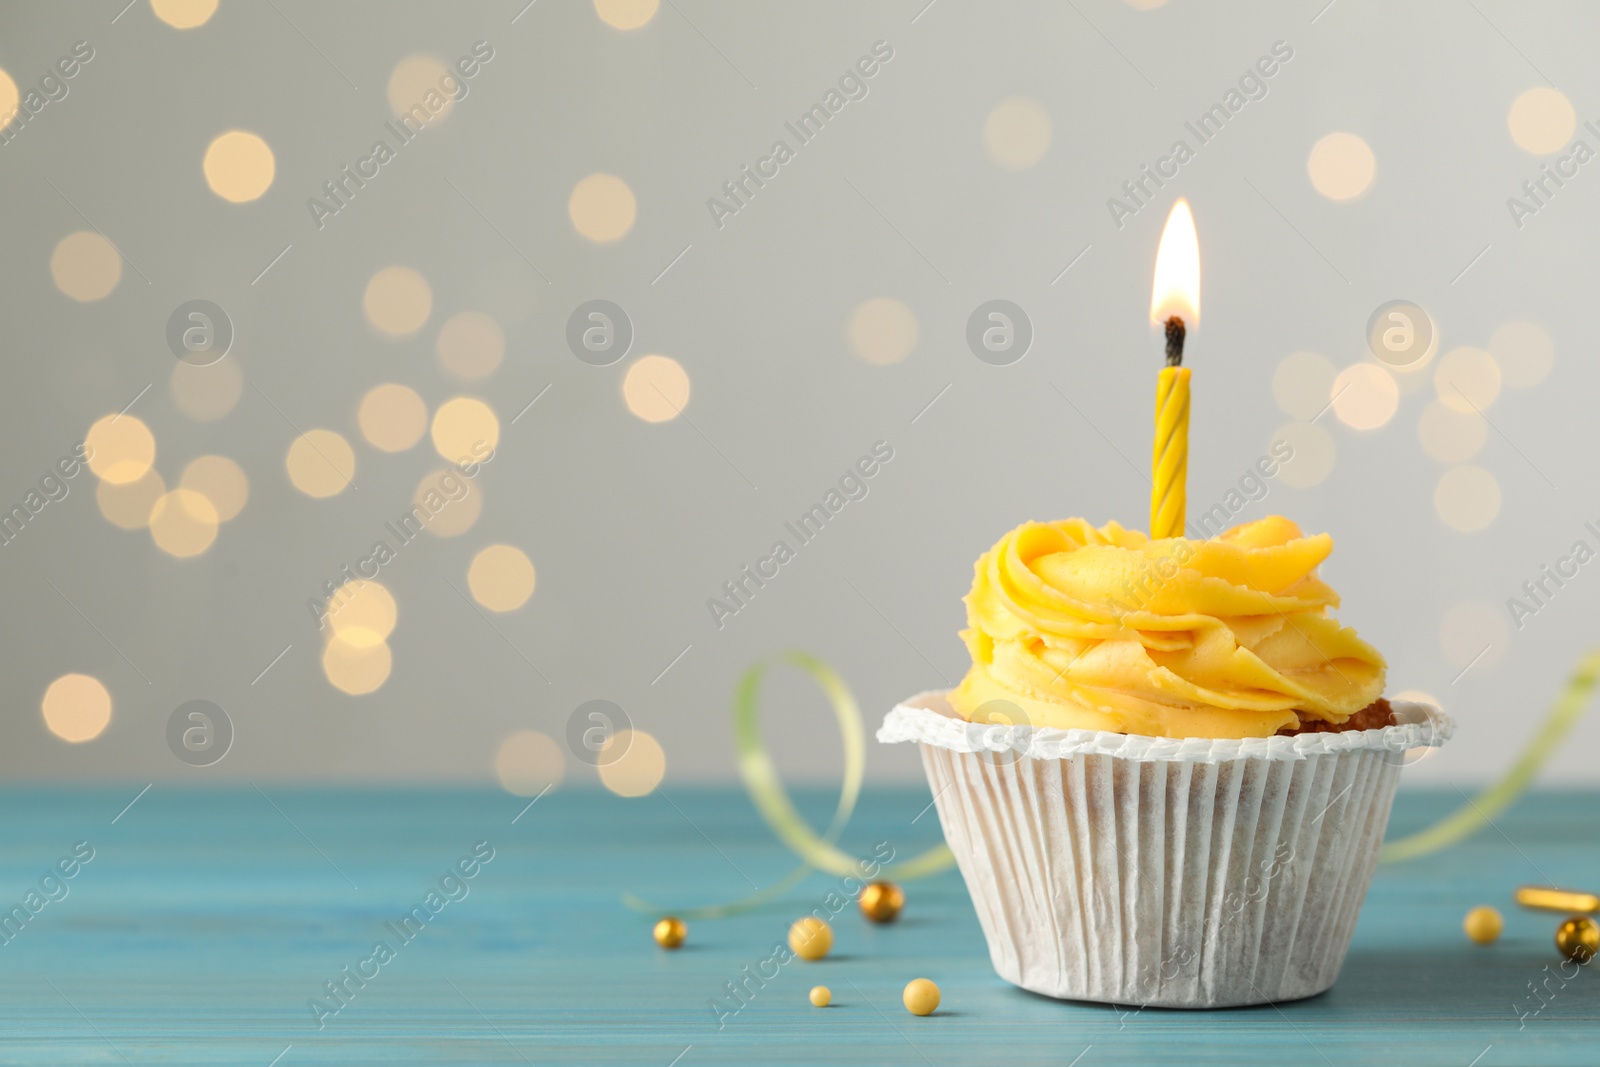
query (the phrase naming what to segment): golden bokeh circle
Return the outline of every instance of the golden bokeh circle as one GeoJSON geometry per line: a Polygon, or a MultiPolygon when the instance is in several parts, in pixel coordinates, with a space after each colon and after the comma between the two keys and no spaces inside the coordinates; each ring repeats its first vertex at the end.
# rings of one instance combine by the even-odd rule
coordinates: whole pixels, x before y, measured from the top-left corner
{"type": "Polygon", "coordinates": [[[515,730],[502,739],[496,749],[493,764],[495,773],[501,787],[514,796],[536,797],[560,783],[565,774],[565,758],[559,744],[546,734],[531,729],[515,730]]]}
{"type": "Polygon", "coordinates": [[[203,158],[203,171],[207,184],[216,195],[232,203],[244,203],[259,199],[272,184],[275,177],[275,158],[271,149],[260,135],[242,130],[230,130],[215,138],[208,147],[203,158]]]}
{"type": "Polygon", "coordinates": [[[54,248],[50,262],[51,275],[58,290],[79,303],[101,300],[115,290],[122,276],[122,262],[120,254],[107,238],[94,231],[76,231],[61,239],[54,248]]]}
{"type": "Polygon", "coordinates": [[[358,408],[357,420],[365,441],[380,450],[393,453],[408,450],[416,444],[428,430],[428,415],[425,402],[413,388],[396,383],[383,383],[369,390],[363,397],[358,408]]]}
{"type": "Polygon", "coordinates": [[[15,82],[6,71],[0,68],[0,127],[8,126],[14,119],[20,103],[20,95],[15,82]]]}
{"type": "Polygon", "coordinates": [[[498,419],[492,408],[484,401],[475,397],[459,396],[447,401],[438,408],[432,420],[431,431],[432,442],[439,455],[452,463],[465,464],[482,461],[498,444],[500,429],[498,419]]]}
{"type": "Polygon", "coordinates": [[[181,360],[175,361],[169,381],[169,391],[176,407],[188,417],[201,422],[215,421],[228,414],[237,404],[242,394],[243,378],[239,365],[235,359],[226,358],[205,366],[200,366],[181,360]]]}
{"type": "Polygon", "coordinates": [[[659,0],[594,0],[594,6],[597,14],[602,21],[616,29],[625,30],[636,29],[645,25],[654,17],[659,7],[659,0]]]}
{"type": "Polygon", "coordinates": [[[157,500],[150,513],[149,528],[154,544],[163,551],[177,558],[189,558],[205,552],[216,539],[219,521],[217,509],[203,493],[180,487],[164,494],[157,500]]]}
{"type": "Polygon", "coordinates": [[[569,215],[576,230],[581,236],[600,244],[612,243],[624,237],[633,227],[637,212],[637,202],[629,185],[619,177],[604,173],[594,173],[580,180],[574,188],[569,199],[569,215]]]}
{"type": "Polygon", "coordinates": [[[375,691],[382,686],[389,676],[392,668],[392,654],[388,645],[382,641],[356,643],[336,634],[326,643],[321,660],[325,676],[334,687],[349,695],[364,695],[375,691]]]}
{"type": "Polygon", "coordinates": [[[1018,171],[1029,168],[1038,163],[1048,149],[1053,134],[1050,115],[1042,103],[1030,97],[1017,96],[1003,100],[990,111],[983,130],[983,147],[989,159],[1003,169],[1018,171]]]}
{"type": "Polygon", "coordinates": [[[1555,356],[1554,343],[1546,331],[1532,322],[1515,320],[1501,324],[1491,337],[1488,348],[1501,370],[1505,384],[1518,388],[1528,388],[1541,383],[1553,367],[1555,356]]]}
{"type": "Polygon", "coordinates": [[[1498,397],[1502,381],[1499,367],[1494,357],[1483,349],[1464,346],[1453,349],[1442,357],[1436,369],[1434,379],[1438,399],[1446,406],[1464,413],[1479,413],[1487,411],[1498,397]]]}
{"type": "Polygon", "coordinates": [[[385,642],[394,629],[398,615],[397,603],[387,587],[374,580],[359,578],[336,589],[327,603],[326,624],[332,634],[353,645],[363,647],[385,642]]]}
{"type": "Polygon", "coordinates": [[[638,797],[650,794],[664,777],[666,763],[664,751],[657,740],[647,732],[636,729],[625,729],[614,734],[603,744],[597,769],[602,783],[611,792],[624,797],[638,797]],[[608,758],[607,753],[613,749],[623,754],[614,758],[608,758]]]}
{"type": "Polygon", "coordinates": [[[1357,363],[1346,368],[1338,375],[1332,386],[1329,400],[1338,419],[1346,425],[1356,430],[1372,430],[1382,427],[1394,416],[1399,404],[1399,388],[1393,376],[1383,367],[1373,363],[1357,363]]]}
{"type": "Polygon", "coordinates": [[[1436,400],[1425,406],[1419,421],[1418,435],[1427,454],[1437,460],[1447,463],[1460,463],[1471,459],[1479,452],[1487,441],[1488,427],[1484,418],[1475,412],[1461,412],[1436,400]]]}
{"type": "Polygon", "coordinates": [[[1470,533],[1483,529],[1492,523],[1500,511],[1502,499],[1499,483],[1490,472],[1482,468],[1469,465],[1460,465],[1451,468],[1441,477],[1434,494],[1435,509],[1444,523],[1459,532],[1470,533]]]}
{"type": "Polygon", "coordinates": [[[691,393],[690,379],[682,365],[672,358],[656,354],[644,356],[629,367],[623,380],[622,389],[625,404],[630,412],[646,422],[658,423],[672,420],[680,414],[689,401],[691,393]]]}
{"type": "Polygon", "coordinates": [[[863,360],[878,365],[887,365],[901,362],[914,350],[919,338],[919,326],[916,316],[905,303],[891,298],[879,297],[864,301],[853,309],[847,324],[847,338],[854,353],[863,360]]]}
{"type": "Polygon", "coordinates": [[[97,678],[80,673],[68,673],[57,678],[47,688],[41,701],[41,711],[47,728],[60,739],[72,743],[82,743],[98,737],[110,723],[113,708],[109,692],[97,678]]]}
{"type": "Polygon", "coordinates": [[[177,29],[188,29],[195,28],[207,22],[217,10],[219,0],[150,0],[152,11],[161,21],[177,29]]]}
{"type": "Polygon", "coordinates": [[[459,76],[441,60],[424,53],[403,58],[393,69],[387,82],[387,99],[393,114],[400,120],[410,116],[413,126],[420,128],[431,122],[443,121],[453,109],[456,100],[441,84],[448,79],[463,85],[459,76]]]}
{"type": "Polygon", "coordinates": [[[418,522],[431,534],[441,537],[454,537],[467,532],[479,518],[483,505],[482,488],[455,469],[447,468],[430,473],[422,479],[414,495],[412,518],[406,529],[413,529],[418,522]]]}
{"type": "Polygon", "coordinates": [[[1549,155],[1558,152],[1571,141],[1576,129],[1576,112],[1568,98],[1558,90],[1547,86],[1537,86],[1520,94],[1512,103],[1507,113],[1507,123],[1513,143],[1533,155],[1549,155]]]}
{"type": "Polygon", "coordinates": [[[89,469],[103,480],[118,484],[132,483],[143,477],[153,464],[156,452],[156,443],[148,427],[136,415],[106,415],[91,425],[85,437],[89,469]]]}
{"type": "Polygon", "coordinates": [[[292,442],[286,458],[286,466],[290,480],[296,489],[314,498],[328,498],[341,492],[352,483],[355,470],[355,456],[352,448],[343,436],[331,430],[313,429],[298,437],[292,442]]]}
{"type": "Polygon", "coordinates": [[[1363,195],[1373,183],[1376,167],[1374,153],[1365,140],[1355,134],[1339,131],[1327,135],[1316,142],[1308,156],[1307,169],[1314,188],[1323,195],[1337,202],[1350,201],[1363,195]]]}
{"type": "Polygon", "coordinates": [[[437,339],[436,350],[440,365],[448,372],[464,379],[481,379],[493,373],[504,359],[506,336],[495,318],[481,312],[468,310],[460,312],[445,322],[437,339]]]}
{"type": "Polygon", "coordinates": [[[1336,448],[1332,435],[1315,423],[1300,421],[1284,425],[1275,433],[1270,446],[1276,456],[1278,446],[1286,444],[1292,449],[1292,455],[1281,463],[1278,479],[1292,488],[1310,488],[1322,482],[1332,472],[1336,459],[1336,448]]]}
{"type": "Polygon", "coordinates": [[[179,486],[203,494],[213,506],[218,520],[224,522],[232,520],[241,512],[249,497],[249,480],[242,468],[233,459],[219,455],[203,455],[191,461],[185,468],[179,480],[179,486]]]}
{"type": "Polygon", "coordinates": [[[397,339],[408,337],[420,330],[431,314],[432,298],[431,289],[426,279],[414,269],[400,265],[391,265],[376,272],[369,281],[363,296],[363,309],[369,324],[380,334],[397,339]]]}
{"type": "Polygon", "coordinates": [[[509,612],[522,607],[532,595],[536,580],[535,569],[529,557],[519,549],[506,544],[495,544],[484,548],[475,555],[468,569],[468,583],[472,596],[482,606],[494,612],[509,612]]]}
{"type": "Polygon", "coordinates": [[[96,501],[102,516],[113,525],[125,530],[136,530],[148,527],[155,504],[166,493],[166,486],[161,476],[152,465],[137,481],[118,483],[101,480],[96,488],[96,501]]]}

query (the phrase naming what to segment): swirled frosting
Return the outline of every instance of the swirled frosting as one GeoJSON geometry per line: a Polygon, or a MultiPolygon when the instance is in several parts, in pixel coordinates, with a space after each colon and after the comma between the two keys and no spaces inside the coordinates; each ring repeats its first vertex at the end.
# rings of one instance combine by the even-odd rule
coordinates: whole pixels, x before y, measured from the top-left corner
{"type": "Polygon", "coordinates": [[[1102,730],[1159,737],[1237,738],[1272,735],[1307,718],[1340,724],[1382,695],[1386,665],[1377,651],[1328,614],[1340,601],[1315,572],[1333,548],[1328,534],[1305,536],[1288,518],[1270,517],[1232,528],[1213,540],[1153,539],[1112,522],[1098,529],[1081,519],[1025,524],[1010,532],[976,562],[964,636],[973,666],[948,701],[967,720],[1044,726],[1102,730]]]}

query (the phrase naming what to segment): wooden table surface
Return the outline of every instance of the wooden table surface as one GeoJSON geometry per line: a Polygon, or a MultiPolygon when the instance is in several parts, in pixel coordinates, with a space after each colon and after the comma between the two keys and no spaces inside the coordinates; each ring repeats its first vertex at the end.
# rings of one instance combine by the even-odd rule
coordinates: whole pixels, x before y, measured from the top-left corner
{"type": "MultiPolygon", "coordinates": [[[[1439,855],[1379,870],[1340,980],[1331,992],[1303,1003],[1200,1013],[1061,1003],[1016,990],[994,976],[966,890],[954,871],[910,885],[902,921],[874,928],[852,910],[837,920],[834,952],[825,962],[791,962],[720,1028],[710,1001],[770,954],[792,919],[820,904],[835,880],[815,874],[774,908],[691,925],[688,945],[670,954],[652,944],[649,918],[623,908],[625,890],[675,905],[731,899],[773,882],[793,866],[737,789],[674,789],[637,800],[563,787],[524,810],[525,800],[490,791],[335,791],[274,785],[212,792],[158,784],[138,797],[140,784],[120,789],[14,789],[1,793],[0,912],[18,907],[0,941],[0,1063],[298,1065],[309,1064],[809,1064],[1316,1064],[1499,1065],[1600,1063],[1596,967],[1562,980],[1551,938],[1560,916],[1519,910],[1509,898],[1517,883],[1545,880],[1600,889],[1595,793],[1544,793],[1527,799],[1471,841],[1439,855]],[[1461,934],[1462,913],[1479,902],[1501,907],[1508,925],[1497,945],[1474,947],[1461,934]],[[940,984],[944,1006],[930,1018],[910,1017],[899,1004],[904,983],[922,975],[940,984]],[[815,983],[832,987],[835,1006],[817,1011],[805,997],[815,983]],[[393,927],[417,904],[425,908],[404,942],[393,927]],[[323,984],[343,980],[348,994],[336,1014],[323,984]],[[464,856],[473,878],[440,881],[464,856]],[[308,1002],[324,997],[322,1024],[308,1002]]],[[[883,839],[906,857],[938,840],[926,788],[868,792],[844,842],[862,853],[883,839]]],[[[1425,824],[1461,801],[1455,792],[1400,794],[1390,835],[1425,824]]],[[[801,806],[821,823],[833,798],[808,792],[801,806]]]]}

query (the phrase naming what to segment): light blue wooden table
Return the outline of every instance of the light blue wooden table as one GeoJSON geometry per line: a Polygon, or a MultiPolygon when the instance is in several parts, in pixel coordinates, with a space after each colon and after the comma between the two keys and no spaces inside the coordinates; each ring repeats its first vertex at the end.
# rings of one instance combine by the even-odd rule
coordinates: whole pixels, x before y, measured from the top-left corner
{"type": "MultiPolygon", "coordinates": [[[[792,866],[737,790],[674,790],[637,801],[564,788],[534,804],[489,791],[188,790],[157,785],[124,810],[141,786],[112,790],[27,789],[1,793],[0,909],[23,906],[0,947],[0,1063],[276,1065],[333,1064],[844,1064],[1417,1064],[1421,1065],[1600,1064],[1600,986],[1591,967],[1533,999],[1530,989],[1557,971],[1551,938],[1558,916],[1519,910],[1509,900],[1515,884],[1542,879],[1600,888],[1593,794],[1543,794],[1523,802],[1482,835],[1443,854],[1379,871],[1339,984],[1318,999],[1276,1007],[1197,1013],[1059,1003],[1014,989],[993,976],[973,911],[956,873],[910,884],[903,921],[873,928],[851,910],[836,923],[835,953],[823,963],[791,963],[720,1029],[709,1001],[768,955],[791,919],[821,902],[833,880],[815,875],[775,909],[691,925],[689,945],[671,954],[652,944],[649,921],[619,904],[624,890],[679,904],[729,899],[776,880],[792,866]],[[403,943],[392,928],[480,841],[495,857],[448,890],[455,896],[403,943]],[[1475,903],[1499,905],[1508,920],[1502,941],[1484,949],[1465,942],[1460,918],[1475,903]],[[898,1003],[903,984],[922,975],[941,985],[945,1006],[928,1019],[909,1016],[898,1003]],[[373,975],[319,1024],[307,1003],[348,968],[373,975]],[[834,1008],[811,1009],[805,993],[819,982],[833,988],[834,1008]],[[74,877],[41,882],[63,857],[74,877]],[[81,840],[94,858],[73,868],[72,847],[81,840]],[[393,959],[373,960],[377,941],[391,945],[393,959]]],[[[846,840],[863,851],[883,839],[907,856],[938,839],[926,789],[869,792],[846,840]]],[[[1390,833],[1427,823],[1461,799],[1450,794],[1401,794],[1390,833]]],[[[821,822],[832,798],[812,793],[801,804],[821,822]]]]}

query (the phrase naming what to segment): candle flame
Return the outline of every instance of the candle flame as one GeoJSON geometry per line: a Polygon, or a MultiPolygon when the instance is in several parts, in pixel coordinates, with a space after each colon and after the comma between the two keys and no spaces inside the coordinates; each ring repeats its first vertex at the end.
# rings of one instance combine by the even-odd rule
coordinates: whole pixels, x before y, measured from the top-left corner
{"type": "Polygon", "coordinates": [[[1160,326],[1169,316],[1178,316],[1189,328],[1197,324],[1199,315],[1200,270],[1197,237],[1194,221],[1187,200],[1180,198],[1171,210],[1159,245],[1155,267],[1151,306],[1151,322],[1160,326]]]}

